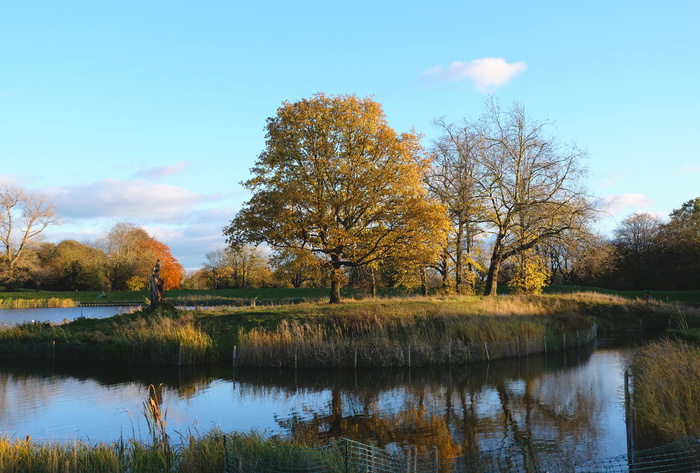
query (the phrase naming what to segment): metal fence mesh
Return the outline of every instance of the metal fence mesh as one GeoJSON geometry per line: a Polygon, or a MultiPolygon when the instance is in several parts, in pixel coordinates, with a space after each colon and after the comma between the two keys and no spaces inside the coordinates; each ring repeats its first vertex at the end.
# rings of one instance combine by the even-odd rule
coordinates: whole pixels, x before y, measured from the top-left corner
{"type": "Polygon", "coordinates": [[[700,472],[700,440],[687,438],[656,448],[636,452],[631,457],[624,455],[607,459],[574,463],[566,458],[554,442],[534,441],[512,446],[449,459],[439,457],[437,450],[420,453],[413,447],[400,452],[393,452],[347,439],[343,439],[322,447],[302,448],[291,446],[278,446],[265,450],[264,454],[238,451],[227,445],[224,472],[230,473],[448,473],[497,472],[501,473],[538,472],[600,473],[606,472],[655,473],[691,473],[700,472]]]}

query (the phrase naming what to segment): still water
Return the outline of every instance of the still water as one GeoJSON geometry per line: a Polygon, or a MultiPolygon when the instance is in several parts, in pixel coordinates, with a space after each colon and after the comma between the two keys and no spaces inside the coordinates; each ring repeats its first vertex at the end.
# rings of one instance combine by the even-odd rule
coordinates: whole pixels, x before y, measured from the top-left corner
{"type": "Polygon", "coordinates": [[[5,326],[12,326],[24,323],[33,322],[49,322],[55,324],[61,323],[65,321],[69,322],[81,317],[101,319],[111,317],[115,315],[130,312],[138,307],[124,306],[107,306],[105,307],[82,307],[60,308],[38,308],[16,309],[0,309],[0,327],[5,326]]]}
{"type": "Polygon", "coordinates": [[[348,370],[320,371],[234,370],[228,367],[186,368],[147,368],[116,365],[20,364],[3,364],[0,368],[0,436],[31,437],[35,440],[60,440],[113,441],[123,438],[149,439],[143,404],[150,384],[163,386],[163,403],[169,435],[176,441],[191,433],[205,433],[216,427],[226,431],[249,431],[321,439],[341,436],[382,446],[412,444],[439,445],[442,452],[467,453],[506,446],[528,439],[553,440],[571,459],[588,460],[627,454],[624,409],[623,374],[628,348],[600,342],[599,346],[568,353],[464,366],[393,370],[348,370]]]}

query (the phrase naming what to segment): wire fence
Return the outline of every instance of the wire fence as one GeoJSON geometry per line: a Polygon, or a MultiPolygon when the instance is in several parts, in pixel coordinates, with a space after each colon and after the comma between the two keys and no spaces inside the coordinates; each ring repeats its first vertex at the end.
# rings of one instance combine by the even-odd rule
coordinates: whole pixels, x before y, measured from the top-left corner
{"type": "Polygon", "coordinates": [[[301,448],[289,445],[272,447],[264,452],[243,452],[227,444],[224,473],[463,473],[490,472],[513,473],[557,472],[578,473],[626,472],[633,473],[691,473],[700,471],[700,439],[686,438],[663,446],[607,459],[582,462],[573,462],[562,453],[554,441],[532,441],[495,450],[490,450],[455,458],[440,458],[437,449],[419,450],[413,446],[400,451],[391,451],[347,439],[343,439],[321,447],[301,448]]]}

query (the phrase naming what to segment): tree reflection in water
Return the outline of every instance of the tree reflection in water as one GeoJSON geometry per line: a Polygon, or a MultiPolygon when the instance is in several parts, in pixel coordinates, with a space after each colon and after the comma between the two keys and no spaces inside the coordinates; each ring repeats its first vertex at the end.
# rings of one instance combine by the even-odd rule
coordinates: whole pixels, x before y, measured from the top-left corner
{"type": "MultiPolygon", "coordinates": [[[[102,392],[114,394],[116,406],[104,416],[123,409],[130,396],[140,405],[148,385],[162,384],[167,397],[164,405],[181,425],[191,425],[192,419],[204,425],[219,426],[226,431],[239,428],[242,418],[251,425],[277,425],[276,433],[310,441],[322,442],[342,437],[393,449],[414,445],[425,454],[436,446],[442,458],[511,446],[527,440],[551,440],[573,459],[603,458],[626,453],[622,404],[622,373],[617,371],[622,351],[594,351],[591,347],[582,351],[459,366],[386,370],[233,370],[228,366],[174,369],[108,365],[14,364],[0,370],[0,392],[8,392],[9,396],[0,396],[0,426],[24,430],[20,412],[31,409],[39,413],[58,396],[83,396],[62,387],[61,378],[91,388],[84,394],[88,400],[102,392]],[[204,399],[213,390],[221,394],[208,405],[204,399]],[[257,413],[256,406],[265,405],[265,413],[257,413]]],[[[78,427],[80,419],[70,419],[71,424],[85,432],[88,427],[78,427]]],[[[111,431],[122,429],[117,422],[111,431]]]]}
{"type": "Polygon", "coordinates": [[[437,445],[440,456],[444,458],[508,446],[535,439],[553,440],[570,456],[585,459],[597,457],[600,441],[598,437],[599,425],[605,422],[606,390],[609,386],[604,376],[621,377],[619,373],[599,373],[593,376],[578,371],[581,364],[588,361],[592,351],[592,347],[586,350],[561,354],[462,366],[393,370],[369,370],[320,372],[300,370],[292,374],[276,371],[238,372],[238,380],[256,390],[268,389],[326,391],[330,398],[325,408],[298,410],[286,418],[278,418],[277,423],[290,435],[300,440],[325,442],[331,439],[343,437],[383,447],[401,448],[408,445],[417,445],[425,451],[437,445]]]}

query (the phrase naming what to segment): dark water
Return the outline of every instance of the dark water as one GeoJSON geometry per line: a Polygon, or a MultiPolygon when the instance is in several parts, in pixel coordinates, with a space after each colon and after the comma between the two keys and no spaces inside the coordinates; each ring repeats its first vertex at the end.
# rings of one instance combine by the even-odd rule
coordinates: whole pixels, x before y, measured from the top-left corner
{"type": "Polygon", "coordinates": [[[112,441],[123,438],[149,439],[143,408],[149,384],[163,384],[163,405],[169,434],[176,440],[190,433],[204,433],[216,427],[226,431],[258,431],[270,435],[292,435],[305,438],[345,437],[382,446],[412,444],[438,445],[443,452],[463,453],[506,446],[528,439],[554,440],[571,459],[606,458],[627,453],[624,412],[623,373],[628,348],[601,344],[596,347],[560,354],[463,366],[393,370],[346,370],[319,371],[233,370],[227,367],[169,369],[110,365],[24,364],[4,364],[0,369],[0,436],[31,437],[36,440],[67,440],[112,441]]]}

